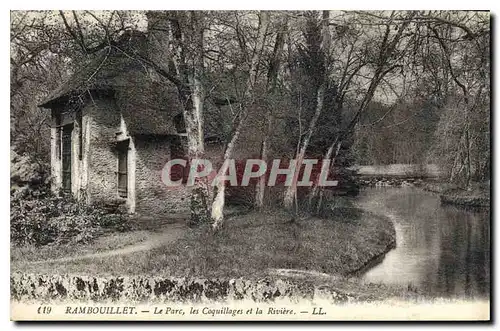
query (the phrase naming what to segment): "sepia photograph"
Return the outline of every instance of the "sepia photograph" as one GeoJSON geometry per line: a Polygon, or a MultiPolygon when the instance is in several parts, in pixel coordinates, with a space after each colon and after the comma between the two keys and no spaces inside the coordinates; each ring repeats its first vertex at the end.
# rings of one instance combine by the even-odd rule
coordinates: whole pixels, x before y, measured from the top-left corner
{"type": "Polygon", "coordinates": [[[491,145],[491,13],[485,10],[10,10],[10,319],[17,321],[491,321],[491,145]]]}

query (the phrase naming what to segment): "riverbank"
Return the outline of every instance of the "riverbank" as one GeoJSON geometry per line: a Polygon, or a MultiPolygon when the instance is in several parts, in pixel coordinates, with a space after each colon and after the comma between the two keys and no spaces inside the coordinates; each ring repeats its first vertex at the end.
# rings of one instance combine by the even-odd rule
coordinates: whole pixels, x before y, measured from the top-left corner
{"type": "Polygon", "coordinates": [[[438,182],[436,183],[426,183],[422,188],[427,191],[439,194],[440,198],[442,204],[446,204],[474,208],[490,208],[490,188],[488,183],[475,183],[467,190],[462,189],[452,184],[444,182],[438,182]]]}
{"type": "MultiPolygon", "coordinates": [[[[34,261],[30,258],[23,259],[21,254],[14,254],[10,269],[15,275],[11,282],[16,294],[57,297],[78,291],[87,280],[93,283],[106,284],[104,288],[126,282],[135,283],[135,291],[153,291],[157,293],[162,286],[187,295],[199,284],[211,284],[222,289],[211,289],[207,292],[228,290],[226,282],[239,279],[244,288],[256,288],[259,292],[274,284],[286,283],[279,293],[301,297],[295,291],[315,292],[319,288],[338,300],[375,300],[390,297],[407,297],[415,294],[405,288],[391,288],[373,284],[362,284],[348,277],[382,256],[395,246],[395,229],[390,219],[355,208],[347,208],[327,218],[306,217],[291,221],[287,213],[280,211],[239,215],[227,219],[225,227],[215,234],[201,228],[183,230],[180,238],[170,243],[126,254],[94,254],[88,259],[82,256],[44,261],[34,261]],[[52,275],[60,275],[58,286],[53,284],[52,275]],[[31,282],[37,283],[34,289],[26,285],[31,282]]],[[[44,253],[53,258],[54,254],[45,248],[44,253]]],[[[244,298],[251,297],[250,290],[244,298]]],[[[121,284],[119,292],[125,290],[121,284]]],[[[111,293],[109,289],[103,293],[111,293]]]]}
{"type": "Polygon", "coordinates": [[[392,285],[406,285],[432,297],[452,297],[485,298],[489,297],[490,281],[490,217],[488,209],[464,208],[442,205],[438,194],[425,191],[419,188],[382,188],[380,189],[364,189],[356,201],[360,207],[378,214],[389,215],[396,226],[397,238],[397,247],[386,255],[381,263],[376,265],[360,276],[364,281],[392,285]]]}
{"type": "MultiPolygon", "coordinates": [[[[227,219],[225,227],[215,234],[202,228],[186,229],[181,237],[169,245],[154,247],[150,250],[109,258],[76,259],[52,260],[46,263],[34,262],[28,258],[24,259],[18,254],[13,254],[12,269],[25,272],[68,273],[86,275],[93,275],[97,272],[105,274],[122,275],[150,274],[183,277],[187,276],[206,277],[260,277],[267,274],[268,268],[277,269],[281,268],[307,270],[337,275],[348,275],[362,268],[371,261],[383,255],[395,245],[395,231],[390,219],[357,209],[351,208],[346,212],[326,218],[307,217],[292,221],[286,212],[276,211],[264,213],[251,213],[227,219]]],[[[55,256],[46,250],[47,257],[52,258],[55,256]]],[[[60,246],[52,249],[61,250],[60,246]]]]}

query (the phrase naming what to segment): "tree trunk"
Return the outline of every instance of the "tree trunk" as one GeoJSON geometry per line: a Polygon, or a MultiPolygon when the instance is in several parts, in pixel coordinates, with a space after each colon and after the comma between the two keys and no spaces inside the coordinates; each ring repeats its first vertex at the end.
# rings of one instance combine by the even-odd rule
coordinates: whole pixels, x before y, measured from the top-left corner
{"type": "MultiPolygon", "coordinates": [[[[203,109],[205,96],[203,86],[201,82],[203,73],[203,32],[202,19],[197,12],[189,12],[191,28],[190,32],[193,41],[197,47],[193,49],[184,49],[184,45],[182,42],[180,23],[175,19],[170,21],[172,26],[173,35],[177,40],[177,44],[173,52],[173,56],[182,84],[177,84],[177,88],[184,105],[183,113],[187,136],[188,154],[188,158],[190,163],[195,159],[202,159],[204,155],[203,109]],[[186,62],[190,62],[189,67],[186,62]]],[[[209,222],[208,203],[208,185],[205,178],[197,178],[191,192],[190,201],[190,224],[193,225],[209,222]]]]}
{"type": "MultiPolygon", "coordinates": [[[[285,35],[287,28],[287,16],[285,15],[282,20],[280,29],[277,34],[272,57],[270,63],[267,78],[267,96],[272,97],[277,85],[277,81],[280,65],[281,54],[282,54],[285,42],[285,35]]],[[[273,131],[274,120],[273,109],[269,105],[267,123],[267,129],[261,145],[260,159],[267,162],[269,149],[270,150],[269,141],[273,131]]],[[[266,178],[263,174],[259,179],[256,185],[255,201],[255,205],[258,209],[262,209],[264,205],[264,200],[266,184],[266,178]]]]}
{"type": "Polygon", "coordinates": [[[316,96],[316,107],[314,115],[310,122],[304,138],[301,142],[299,138],[300,147],[297,151],[296,157],[294,161],[297,165],[291,185],[287,187],[284,195],[283,202],[284,208],[287,210],[292,211],[293,207],[294,198],[296,198],[297,192],[297,184],[298,176],[300,172],[300,168],[313,133],[316,126],[316,123],[323,109],[324,97],[327,85],[327,77],[328,61],[327,57],[330,47],[329,18],[329,11],[323,11],[321,25],[322,25],[321,34],[321,42],[320,49],[324,59],[322,77],[320,77],[320,82],[316,96]]]}
{"type": "MultiPolygon", "coordinates": [[[[203,90],[198,80],[195,75],[192,79],[193,92],[185,101],[186,106],[183,113],[186,125],[188,152],[188,156],[190,163],[195,159],[202,159],[204,155],[203,120],[203,90]]],[[[208,223],[210,219],[208,212],[208,184],[205,178],[196,178],[195,183],[192,189],[190,200],[190,224],[193,225],[204,223],[208,223]]]]}
{"type": "Polygon", "coordinates": [[[316,107],[314,115],[309,124],[309,126],[305,136],[301,143],[300,148],[297,153],[294,162],[296,162],[296,169],[291,185],[287,187],[284,196],[283,204],[286,210],[292,211],[293,206],[293,202],[296,195],[297,188],[297,184],[299,173],[300,167],[305,156],[306,151],[308,146],[318,119],[322,111],[323,107],[325,88],[326,84],[327,83],[323,82],[318,89],[317,94],[317,100],[316,107]]]}
{"type": "MultiPolygon", "coordinates": [[[[217,180],[216,176],[215,197],[212,204],[211,216],[213,229],[216,230],[222,226],[223,218],[223,213],[225,201],[225,181],[217,180]]],[[[218,174],[225,174],[228,169],[228,163],[224,162],[231,157],[236,143],[238,139],[243,125],[243,121],[240,122],[230,141],[227,146],[223,157],[224,161],[220,169],[219,170],[218,174]]]]}
{"type": "MultiPolygon", "coordinates": [[[[236,126],[230,141],[225,149],[224,156],[224,161],[232,157],[233,151],[248,113],[248,107],[253,104],[253,94],[258,72],[258,67],[264,46],[266,33],[269,23],[269,14],[264,11],[260,13],[260,20],[256,45],[256,47],[252,57],[249,72],[249,76],[246,85],[245,91],[241,105],[241,109],[236,126]]],[[[212,219],[212,226],[215,231],[222,226],[224,214],[223,213],[225,201],[225,182],[216,181],[216,192],[214,200],[212,204],[212,211],[211,215],[212,219]]],[[[228,170],[226,169],[220,169],[219,172],[223,174],[228,170]]],[[[226,168],[226,162],[223,163],[223,168],[226,168]]]]}
{"type": "MultiPolygon", "coordinates": [[[[330,165],[330,172],[334,166],[336,158],[338,155],[342,144],[338,136],[330,146],[324,156],[323,160],[331,160],[330,165]]],[[[320,181],[315,181],[309,195],[309,206],[310,210],[313,210],[315,201],[318,196],[319,192],[322,196],[323,188],[318,185],[320,181]]],[[[321,206],[321,198],[317,204],[317,210],[319,210],[321,206]]]]}
{"type": "MultiPolygon", "coordinates": [[[[190,163],[195,159],[202,159],[204,155],[203,108],[205,95],[202,81],[204,66],[203,42],[204,38],[204,14],[196,11],[183,12],[177,11],[148,11],[146,14],[148,22],[149,46],[149,58],[139,57],[144,63],[150,66],[160,75],[175,85],[178,93],[179,100],[183,106],[183,116],[185,124],[187,140],[187,156],[190,163]]],[[[197,178],[190,192],[190,225],[209,222],[208,204],[208,188],[206,180],[197,178]]]]}
{"type": "MultiPolygon", "coordinates": [[[[266,175],[260,176],[256,186],[255,205],[258,209],[262,209],[264,205],[264,200],[266,184],[266,175]]],[[[261,146],[260,159],[267,163],[269,146],[269,138],[270,138],[273,126],[273,118],[271,113],[268,119],[268,129],[261,146]]]]}

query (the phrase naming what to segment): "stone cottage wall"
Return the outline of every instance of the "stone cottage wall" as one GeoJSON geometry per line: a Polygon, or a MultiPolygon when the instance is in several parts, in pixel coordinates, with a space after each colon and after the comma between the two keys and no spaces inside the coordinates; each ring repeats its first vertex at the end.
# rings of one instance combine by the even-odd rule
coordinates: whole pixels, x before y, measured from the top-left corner
{"type": "MultiPolygon", "coordinates": [[[[129,212],[150,215],[163,215],[185,213],[189,212],[189,188],[183,187],[171,188],[165,186],[162,180],[162,171],[165,165],[172,157],[171,152],[172,136],[160,135],[131,135],[127,129],[127,124],[113,98],[109,97],[95,97],[82,108],[82,120],[81,127],[75,118],[72,136],[72,192],[76,197],[89,203],[96,202],[113,202],[121,200],[118,194],[118,182],[117,178],[118,162],[116,145],[119,141],[130,139],[128,159],[129,168],[128,198],[123,200],[129,212]],[[80,159],[80,130],[82,130],[82,155],[80,159]]],[[[55,190],[61,187],[61,161],[56,149],[57,130],[52,128],[52,171],[54,175],[55,190]]]]}
{"type": "Polygon", "coordinates": [[[50,157],[51,161],[51,188],[54,193],[57,193],[60,189],[62,185],[61,160],[60,151],[57,147],[57,141],[60,140],[60,136],[59,129],[55,127],[56,125],[55,114],[56,110],[52,110],[52,116],[51,139],[51,153],[50,157]]]}
{"type": "Polygon", "coordinates": [[[91,115],[90,128],[91,133],[89,139],[89,181],[88,188],[91,201],[96,202],[101,201],[106,202],[118,200],[117,165],[117,155],[114,148],[120,131],[121,120],[121,116],[114,102],[111,98],[103,98],[101,99],[96,99],[87,106],[91,115]]]}
{"type": "Polygon", "coordinates": [[[167,187],[162,180],[162,171],[165,165],[171,158],[171,138],[164,136],[136,136],[134,140],[137,152],[136,171],[136,190],[137,198],[136,212],[144,214],[153,215],[157,214],[166,216],[172,213],[186,213],[189,209],[189,191],[185,186],[179,187],[167,187]]]}
{"type": "Polygon", "coordinates": [[[120,200],[118,193],[117,170],[118,161],[115,146],[119,140],[130,139],[128,159],[129,167],[128,197],[126,201],[129,212],[150,215],[176,213],[183,213],[188,211],[188,192],[185,187],[172,189],[165,186],[161,178],[163,167],[170,158],[170,147],[171,139],[163,135],[129,135],[126,124],[114,100],[110,98],[96,99],[86,107],[91,115],[89,143],[89,172],[88,185],[90,200],[96,202],[108,202],[120,200]]]}
{"type": "Polygon", "coordinates": [[[82,122],[77,121],[77,114],[76,110],[70,110],[62,108],[53,109],[51,114],[52,118],[51,131],[51,163],[52,189],[56,194],[62,187],[62,163],[61,150],[62,146],[61,137],[61,128],[57,128],[56,117],[59,112],[63,112],[60,117],[63,124],[73,124],[73,128],[71,138],[71,192],[77,199],[86,201],[87,197],[85,193],[87,189],[88,179],[88,153],[90,129],[90,124],[89,107],[82,109],[82,122]],[[80,150],[80,144],[84,145],[80,150]],[[80,142],[80,132],[82,131],[81,138],[80,142]]]}

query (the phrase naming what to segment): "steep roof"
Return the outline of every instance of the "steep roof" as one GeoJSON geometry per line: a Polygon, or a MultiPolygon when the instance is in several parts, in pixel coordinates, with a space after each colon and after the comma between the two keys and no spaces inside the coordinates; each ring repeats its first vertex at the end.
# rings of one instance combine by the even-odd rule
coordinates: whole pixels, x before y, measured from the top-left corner
{"type": "Polygon", "coordinates": [[[94,54],[87,60],[81,58],[74,73],[56,89],[50,93],[40,106],[49,108],[61,101],[60,99],[95,89],[108,89],[122,85],[121,81],[126,77],[129,72],[144,69],[144,65],[133,56],[136,54],[141,54],[146,49],[146,36],[142,32],[135,31],[130,33],[122,35],[116,44],[120,48],[112,47],[107,47],[94,54]]]}
{"type": "Polygon", "coordinates": [[[158,135],[173,134],[178,133],[174,124],[174,117],[182,112],[181,106],[178,100],[177,92],[175,88],[168,86],[166,89],[164,84],[149,81],[140,86],[134,85],[132,89],[124,88],[117,89],[115,93],[115,99],[118,107],[121,111],[124,118],[127,124],[128,129],[131,134],[149,134],[158,135]]]}
{"type": "Polygon", "coordinates": [[[48,96],[39,106],[46,108],[52,108],[62,105],[80,96],[86,97],[89,91],[108,91],[113,93],[115,100],[127,123],[128,128],[131,134],[151,134],[160,135],[177,133],[172,118],[183,110],[179,102],[176,89],[173,85],[161,80],[155,72],[147,67],[133,55],[139,49],[143,49],[145,42],[140,35],[139,41],[133,40],[134,47],[127,47],[127,45],[121,45],[120,49],[126,49],[126,53],[114,48],[107,48],[102,50],[86,63],[82,63],[79,69],[48,96]]]}

